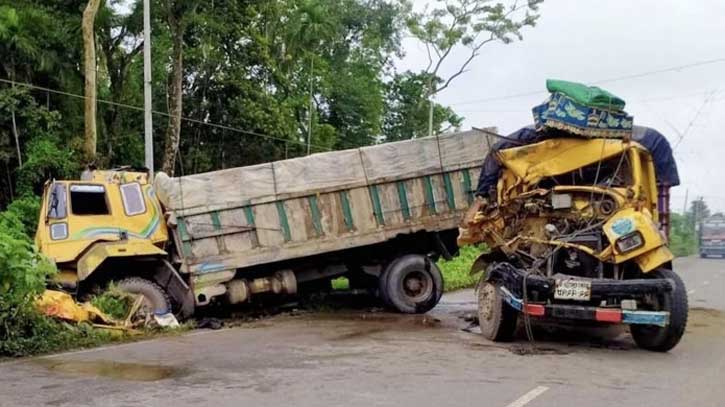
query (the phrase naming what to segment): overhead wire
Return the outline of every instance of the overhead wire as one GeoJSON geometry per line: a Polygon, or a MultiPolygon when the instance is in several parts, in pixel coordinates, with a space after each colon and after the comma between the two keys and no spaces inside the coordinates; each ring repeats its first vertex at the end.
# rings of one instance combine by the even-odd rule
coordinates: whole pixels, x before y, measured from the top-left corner
{"type": "MultiPolygon", "coordinates": [[[[257,137],[285,143],[298,144],[296,145],[307,146],[307,142],[291,139],[287,139],[258,132],[225,125],[182,116],[180,120],[218,129],[257,137]]],[[[36,90],[75,98],[85,100],[87,96],[64,91],[3,78],[0,78],[0,83],[4,83],[36,90]]],[[[114,106],[136,111],[143,112],[144,107],[117,102],[104,99],[96,98],[98,103],[114,106]]],[[[325,151],[331,151],[334,149],[324,146],[309,144],[314,150],[325,151]]],[[[173,117],[170,113],[155,110],[151,110],[153,114],[166,117],[173,117]]],[[[348,144],[343,147],[356,148],[361,146],[357,145],[348,144]]]]}
{"type": "MultiPolygon", "coordinates": [[[[669,67],[660,69],[625,75],[593,81],[591,84],[597,85],[644,77],[663,73],[672,72],[713,64],[725,62],[725,57],[700,61],[692,63],[669,67]]],[[[529,96],[533,96],[548,93],[543,90],[541,91],[532,91],[477,99],[453,103],[452,105],[457,106],[512,99],[529,96]]]]}

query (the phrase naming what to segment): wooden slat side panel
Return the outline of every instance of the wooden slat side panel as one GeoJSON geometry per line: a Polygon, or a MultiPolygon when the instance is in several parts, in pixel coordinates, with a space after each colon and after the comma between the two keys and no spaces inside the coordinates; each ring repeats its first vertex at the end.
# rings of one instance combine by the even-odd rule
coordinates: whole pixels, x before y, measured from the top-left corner
{"type": "Polygon", "coordinates": [[[285,240],[280,223],[277,207],[275,203],[267,203],[269,204],[256,205],[252,208],[254,215],[257,231],[260,246],[279,246],[283,244],[285,240]]]}
{"type": "Polygon", "coordinates": [[[353,220],[357,230],[364,233],[365,232],[377,229],[377,224],[374,216],[371,198],[369,194],[368,186],[363,188],[354,188],[349,191],[350,203],[353,220]]]}
{"type": "Polygon", "coordinates": [[[297,198],[284,201],[285,208],[292,242],[302,242],[307,240],[314,239],[317,237],[312,218],[310,209],[309,200],[305,198],[297,198]]]}
{"type": "Polygon", "coordinates": [[[448,206],[448,204],[445,186],[443,179],[443,177],[439,174],[430,177],[431,180],[433,200],[434,200],[437,214],[447,214],[451,212],[448,206]]]}
{"type": "Polygon", "coordinates": [[[223,232],[238,230],[242,228],[250,228],[248,231],[238,232],[231,234],[226,234],[221,237],[223,246],[221,251],[232,252],[238,252],[252,249],[255,245],[256,235],[256,231],[252,229],[253,225],[249,223],[244,208],[238,209],[219,211],[219,220],[223,232]]]}
{"type": "Polygon", "coordinates": [[[379,193],[383,215],[385,219],[385,227],[398,227],[405,223],[401,208],[398,189],[395,182],[390,183],[380,184],[377,185],[379,193]]]}

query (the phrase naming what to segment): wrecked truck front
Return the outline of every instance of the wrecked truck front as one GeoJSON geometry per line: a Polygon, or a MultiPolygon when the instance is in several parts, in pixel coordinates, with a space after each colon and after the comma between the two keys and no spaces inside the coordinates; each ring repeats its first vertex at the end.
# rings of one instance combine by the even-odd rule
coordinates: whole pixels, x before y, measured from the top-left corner
{"type": "Polygon", "coordinates": [[[675,288],[672,280],[654,277],[654,272],[669,264],[673,257],[658,224],[657,191],[654,166],[648,151],[637,143],[625,140],[562,138],[499,151],[496,156],[504,168],[498,182],[496,203],[481,200],[469,211],[462,223],[459,236],[459,244],[485,243],[491,250],[474,263],[474,271],[485,271],[482,280],[496,285],[502,299],[512,309],[531,316],[570,320],[589,320],[666,327],[670,320],[670,313],[657,304],[657,299],[670,294],[675,288]]]}

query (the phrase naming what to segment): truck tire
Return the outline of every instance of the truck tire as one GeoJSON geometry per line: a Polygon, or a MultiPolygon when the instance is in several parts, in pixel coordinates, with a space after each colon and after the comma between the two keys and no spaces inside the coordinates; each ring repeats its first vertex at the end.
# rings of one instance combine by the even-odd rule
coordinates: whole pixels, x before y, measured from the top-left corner
{"type": "Polygon", "coordinates": [[[130,277],[116,282],[116,286],[122,291],[131,294],[141,295],[145,298],[140,312],[145,313],[151,312],[157,314],[165,314],[171,312],[172,308],[171,303],[167,294],[159,285],[149,280],[138,277],[130,277]]]}
{"type": "Polygon", "coordinates": [[[670,292],[663,294],[658,298],[659,306],[659,311],[666,311],[670,312],[670,322],[666,327],[662,327],[651,325],[631,325],[630,330],[635,343],[641,348],[653,351],[662,352],[667,352],[676,346],[679,342],[685,331],[688,317],[688,300],[685,285],[679,276],[671,270],[663,269],[658,269],[651,273],[651,278],[671,279],[674,283],[674,289],[670,292]]]}
{"type": "Polygon", "coordinates": [[[512,340],[517,324],[518,312],[505,302],[502,295],[498,284],[490,281],[481,281],[478,287],[478,305],[479,323],[482,335],[487,339],[497,342],[507,342],[512,340]]]}
{"type": "Polygon", "coordinates": [[[410,254],[399,257],[390,264],[382,274],[380,279],[381,287],[381,297],[386,304],[399,312],[411,314],[424,313],[432,309],[439,302],[443,292],[443,280],[442,275],[435,263],[423,255],[410,254]]]}

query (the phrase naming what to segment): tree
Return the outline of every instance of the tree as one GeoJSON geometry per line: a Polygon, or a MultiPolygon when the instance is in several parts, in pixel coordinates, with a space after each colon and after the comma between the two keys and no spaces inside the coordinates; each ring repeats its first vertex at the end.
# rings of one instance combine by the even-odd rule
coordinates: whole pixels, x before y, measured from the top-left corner
{"type": "Polygon", "coordinates": [[[687,214],[688,219],[690,223],[694,227],[698,227],[706,218],[710,217],[711,213],[709,208],[706,202],[703,197],[699,197],[691,202],[691,207],[687,214]]]}
{"type": "MultiPolygon", "coordinates": [[[[544,0],[530,0],[523,2],[515,0],[510,4],[494,3],[490,0],[437,0],[439,6],[419,12],[408,11],[407,25],[410,34],[424,44],[427,52],[428,63],[423,72],[429,81],[428,86],[429,111],[428,120],[428,136],[433,134],[434,97],[449,86],[458,77],[466,71],[475,58],[479,56],[482,48],[487,44],[498,41],[508,44],[517,39],[523,39],[521,29],[527,26],[534,26],[538,17],[536,13],[538,6],[544,0]],[[468,56],[463,62],[452,70],[453,73],[442,77],[445,65],[454,50],[460,47],[466,48],[468,56]]],[[[413,10],[409,3],[408,8],[413,10]]]]}
{"type": "MultiPolygon", "coordinates": [[[[428,117],[429,113],[428,98],[428,87],[429,81],[426,74],[409,72],[398,74],[387,85],[385,115],[383,126],[384,141],[395,141],[423,137],[428,134],[428,117]]],[[[436,103],[433,112],[433,129],[436,134],[452,128],[457,128],[461,126],[463,118],[459,116],[449,107],[445,107],[436,103]]]]}
{"type": "Polygon", "coordinates": [[[184,34],[191,19],[201,0],[164,0],[164,11],[171,36],[172,42],[171,69],[169,76],[169,89],[168,94],[169,116],[168,127],[166,133],[162,170],[170,175],[174,174],[176,158],[180,142],[181,132],[181,124],[183,112],[183,91],[184,71],[183,60],[184,34]]]}
{"type": "Polygon", "coordinates": [[[85,105],[84,116],[85,120],[84,143],[84,151],[85,157],[88,162],[94,162],[96,155],[97,132],[96,123],[97,98],[96,65],[95,22],[96,15],[100,6],[101,0],[89,0],[87,5],[83,13],[82,26],[84,49],[85,98],[85,105]]]}

